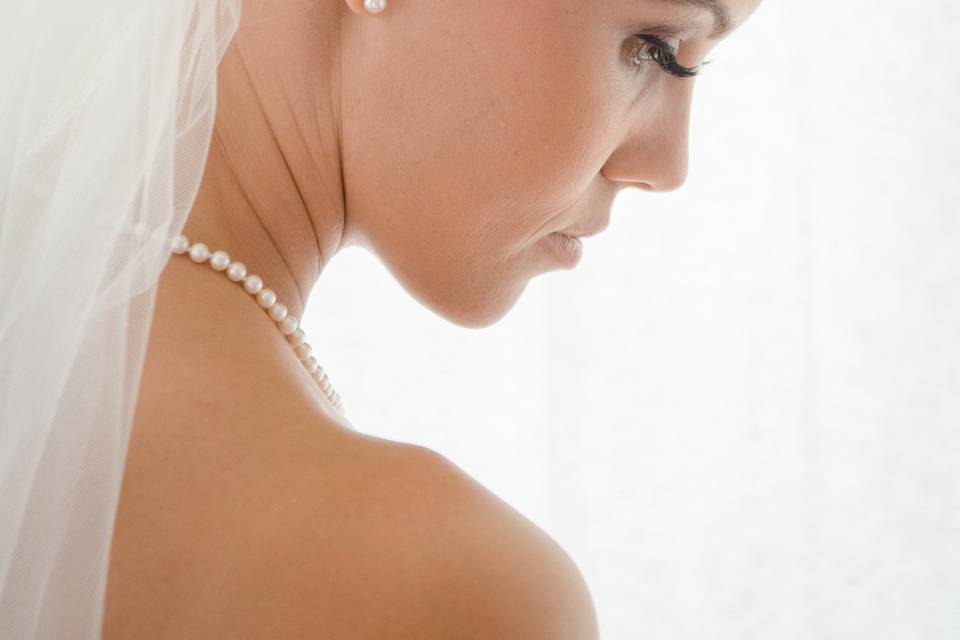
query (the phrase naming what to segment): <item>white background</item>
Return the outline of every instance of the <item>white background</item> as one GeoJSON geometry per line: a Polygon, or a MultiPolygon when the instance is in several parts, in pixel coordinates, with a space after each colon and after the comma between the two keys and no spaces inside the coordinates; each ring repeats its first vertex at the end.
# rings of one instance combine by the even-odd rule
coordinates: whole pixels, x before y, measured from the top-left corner
{"type": "Polygon", "coordinates": [[[692,119],[690,177],[681,191],[652,195],[632,188],[619,195],[608,231],[587,241],[579,267],[536,276],[515,309],[495,326],[480,330],[459,328],[421,308],[371,255],[356,247],[344,251],[328,266],[312,297],[304,327],[357,429],[382,437],[424,444],[442,453],[555,537],[579,565],[593,593],[604,639],[960,639],[960,143],[960,5],[955,0],[814,2],[766,0],[748,24],[715,50],[697,85],[692,119]]]}

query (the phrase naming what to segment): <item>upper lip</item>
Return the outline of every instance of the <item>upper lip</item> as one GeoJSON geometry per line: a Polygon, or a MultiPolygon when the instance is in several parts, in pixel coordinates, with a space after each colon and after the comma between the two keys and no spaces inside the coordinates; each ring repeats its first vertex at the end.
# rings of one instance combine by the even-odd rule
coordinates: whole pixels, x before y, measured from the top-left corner
{"type": "Polygon", "coordinates": [[[587,227],[578,227],[566,229],[567,230],[557,231],[561,234],[574,237],[589,237],[600,233],[608,227],[609,220],[604,220],[598,225],[587,227]]]}

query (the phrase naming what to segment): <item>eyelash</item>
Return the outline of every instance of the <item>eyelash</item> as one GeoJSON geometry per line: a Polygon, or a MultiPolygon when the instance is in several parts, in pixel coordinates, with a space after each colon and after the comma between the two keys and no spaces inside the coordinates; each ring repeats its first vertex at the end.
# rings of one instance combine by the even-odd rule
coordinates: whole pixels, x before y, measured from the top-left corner
{"type": "MultiPolygon", "coordinates": [[[[634,38],[643,41],[642,45],[633,48],[628,58],[631,65],[640,71],[648,60],[660,66],[663,71],[676,77],[686,78],[697,75],[700,71],[700,67],[688,67],[678,64],[676,57],[676,52],[672,46],[664,40],[652,34],[635,34],[634,38]],[[637,60],[637,56],[648,44],[650,51],[649,58],[637,60]]],[[[707,60],[703,64],[708,64],[707,60]]]]}

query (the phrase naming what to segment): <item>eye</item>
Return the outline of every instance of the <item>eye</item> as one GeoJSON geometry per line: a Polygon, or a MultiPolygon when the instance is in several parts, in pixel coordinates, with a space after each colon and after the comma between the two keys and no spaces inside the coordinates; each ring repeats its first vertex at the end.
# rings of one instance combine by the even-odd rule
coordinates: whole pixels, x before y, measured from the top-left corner
{"type": "Polygon", "coordinates": [[[629,50],[628,63],[640,70],[650,63],[656,64],[663,70],[673,76],[684,78],[694,76],[699,73],[700,67],[687,67],[679,64],[676,59],[677,51],[672,45],[661,38],[651,34],[636,34],[631,41],[635,43],[629,50]]]}

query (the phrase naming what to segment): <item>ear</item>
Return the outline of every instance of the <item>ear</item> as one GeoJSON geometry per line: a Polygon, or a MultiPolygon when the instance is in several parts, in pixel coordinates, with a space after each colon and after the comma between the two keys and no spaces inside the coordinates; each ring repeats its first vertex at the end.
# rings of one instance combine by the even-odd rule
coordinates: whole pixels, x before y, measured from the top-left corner
{"type": "Polygon", "coordinates": [[[369,17],[377,15],[381,13],[386,9],[387,0],[345,0],[348,7],[357,15],[363,17],[369,17]]]}

